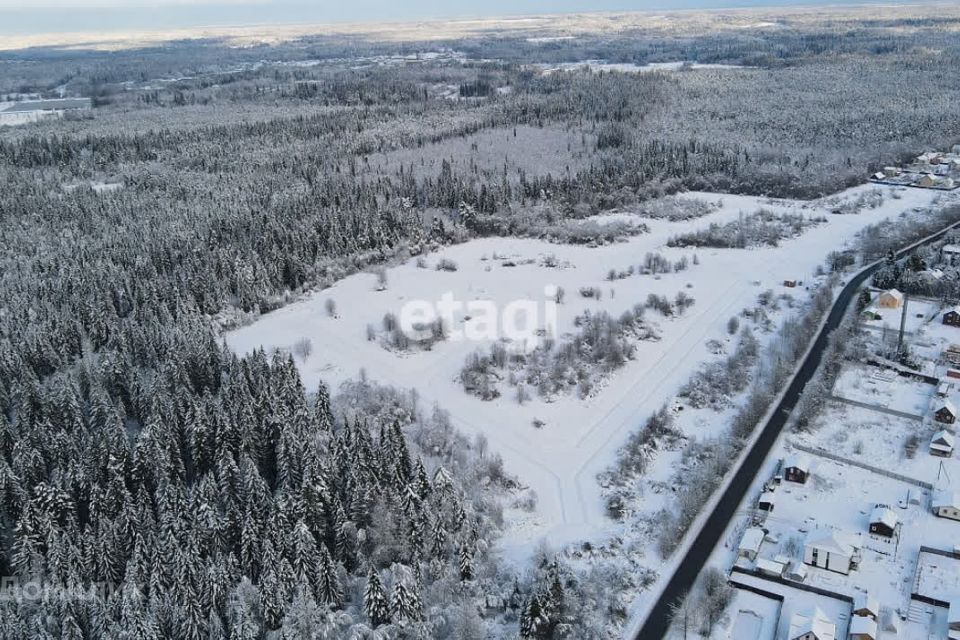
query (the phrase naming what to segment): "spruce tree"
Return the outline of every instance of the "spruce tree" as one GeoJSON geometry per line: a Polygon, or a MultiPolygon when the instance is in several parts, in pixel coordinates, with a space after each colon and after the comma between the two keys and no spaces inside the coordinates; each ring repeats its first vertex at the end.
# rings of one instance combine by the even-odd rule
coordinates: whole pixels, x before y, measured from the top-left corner
{"type": "Polygon", "coordinates": [[[390,622],[390,605],[377,572],[372,568],[368,575],[366,587],[364,593],[364,611],[374,627],[390,622]]]}

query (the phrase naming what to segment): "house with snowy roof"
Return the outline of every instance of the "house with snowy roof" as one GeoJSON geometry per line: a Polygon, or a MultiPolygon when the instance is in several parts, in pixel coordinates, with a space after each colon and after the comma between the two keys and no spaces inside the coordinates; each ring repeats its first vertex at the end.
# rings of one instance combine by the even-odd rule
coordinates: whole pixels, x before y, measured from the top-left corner
{"type": "Polygon", "coordinates": [[[811,462],[809,457],[804,455],[792,455],[784,462],[784,476],[785,480],[802,484],[806,482],[809,476],[811,467],[811,462]]]}
{"type": "Polygon", "coordinates": [[[789,640],[836,640],[836,626],[819,607],[814,606],[812,609],[795,612],[791,617],[788,636],[789,640]]]}
{"type": "Polygon", "coordinates": [[[947,628],[948,634],[947,636],[949,640],[956,640],[960,639],[960,594],[950,600],[947,618],[947,628]]]}
{"type": "Polygon", "coordinates": [[[933,415],[933,419],[937,422],[944,424],[955,424],[957,413],[954,405],[949,398],[936,398],[932,404],[933,415]]]}
{"type": "Polygon", "coordinates": [[[880,614],[879,601],[866,592],[859,592],[854,596],[853,614],[857,616],[869,617],[877,620],[880,614]]]}
{"type": "Polygon", "coordinates": [[[954,244],[946,244],[941,249],[941,254],[944,260],[953,266],[960,262],[960,245],[954,244]]]}
{"type": "Polygon", "coordinates": [[[931,506],[934,515],[944,518],[960,521],[960,493],[954,492],[940,491],[935,493],[932,499],[931,506]]]}
{"type": "Polygon", "coordinates": [[[738,551],[738,557],[747,559],[753,561],[757,558],[765,536],[765,532],[761,529],[757,527],[753,527],[746,530],[741,540],[738,551]]]}
{"type": "Polygon", "coordinates": [[[849,640],[876,640],[877,636],[877,623],[875,619],[864,616],[854,615],[851,619],[848,636],[849,640]]]}
{"type": "Polygon", "coordinates": [[[877,505],[873,510],[870,517],[869,528],[870,533],[886,537],[893,537],[896,531],[899,522],[897,514],[888,507],[881,505],[877,505]]]}
{"type": "Polygon", "coordinates": [[[933,435],[929,446],[930,454],[939,457],[952,457],[955,446],[955,436],[946,430],[941,430],[933,435]]]}
{"type": "Polygon", "coordinates": [[[960,327],[960,305],[953,307],[945,312],[942,317],[942,324],[955,327],[960,327]]]}
{"type": "Polygon", "coordinates": [[[847,537],[832,529],[819,529],[810,532],[807,536],[804,549],[804,562],[808,565],[841,573],[846,575],[855,567],[859,560],[859,548],[847,537]]]}
{"type": "Polygon", "coordinates": [[[762,511],[770,512],[774,510],[775,504],[775,493],[772,491],[764,491],[758,500],[758,509],[762,511]]]}
{"type": "Polygon", "coordinates": [[[890,289],[879,294],[876,303],[878,307],[883,308],[896,309],[901,307],[903,303],[904,297],[903,293],[896,289],[890,289]]]}

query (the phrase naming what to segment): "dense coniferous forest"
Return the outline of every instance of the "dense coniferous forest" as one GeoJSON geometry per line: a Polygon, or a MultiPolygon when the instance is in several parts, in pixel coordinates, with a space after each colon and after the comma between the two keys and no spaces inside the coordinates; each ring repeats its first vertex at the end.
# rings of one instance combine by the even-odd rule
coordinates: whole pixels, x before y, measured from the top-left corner
{"type": "Polygon", "coordinates": [[[214,40],[115,51],[40,49],[0,53],[0,93],[90,96],[93,107],[0,132],[0,572],[25,587],[0,600],[0,638],[376,638],[599,637],[626,614],[612,595],[621,576],[578,576],[544,551],[525,572],[507,568],[494,551],[500,520],[498,498],[515,484],[494,453],[458,435],[440,411],[418,405],[415,397],[361,379],[341,389],[304,389],[289,354],[234,355],[222,345],[217,333],[358,269],[478,235],[531,235],[578,242],[568,222],[686,188],[814,198],[860,182],[873,169],[920,149],[952,143],[960,126],[960,49],[954,36],[960,13],[946,9],[914,20],[788,18],[789,29],[640,28],[546,42],[515,34],[403,43],[317,36],[269,46],[236,47],[214,40]],[[632,72],[544,69],[589,60],[636,64],[679,61],[728,64],[734,67],[632,72]],[[410,60],[410,51],[440,54],[410,60]]]}

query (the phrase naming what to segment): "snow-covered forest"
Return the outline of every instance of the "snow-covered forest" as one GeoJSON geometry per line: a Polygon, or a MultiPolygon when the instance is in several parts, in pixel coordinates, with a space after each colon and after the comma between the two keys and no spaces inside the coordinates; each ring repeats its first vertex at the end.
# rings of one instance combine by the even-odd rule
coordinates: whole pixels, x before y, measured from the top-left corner
{"type": "MultiPolygon", "coordinates": [[[[916,151],[956,143],[960,126],[960,10],[941,6],[903,24],[904,15],[782,13],[772,29],[744,14],[712,27],[691,17],[552,41],[541,33],[464,34],[427,41],[324,36],[240,47],[212,39],[114,51],[47,48],[0,52],[0,102],[67,94],[92,98],[92,108],[0,130],[0,573],[48,590],[43,597],[0,598],[0,636],[7,638],[231,638],[603,638],[613,636],[628,614],[620,595],[649,585],[652,575],[603,564],[584,570],[546,548],[519,567],[498,554],[505,500],[516,500],[523,469],[509,468],[484,440],[460,434],[443,411],[361,375],[337,388],[304,384],[295,362],[323,346],[302,340],[291,354],[236,354],[223,344],[222,333],[354,274],[481,237],[526,237],[585,247],[615,244],[665,221],[690,225],[682,246],[739,248],[785,241],[820,224],[819,217],[752,217],[713,228],[697,220],[721,209],[720,201],[657,199],[687,190],[814,199],[863,182],[872,171],[916,151]],[[634,206],[640,221],[599,224],[593,216],[634,206]],[[645,64],[686,61],[727,66],[640,71],[645,64]],[[620,72],[579,67],[596,59],[628,66],[620,72]]],[[[580,332],[514,361],[497,352],[479,354],[463,368],[464,384],[480,395],[589,397],[597,384],[631,359],[636,342],[656,340],[658,328],[700,308],[698,293],[674,288],[670,298],[651,294],[622,316],[583,315],[580,332]]],[[[683,390],[692,405],[716,408],[748,386],[730,372],[754,368],[765,348],[753,335],[763,323],[754,317],[750,327],[730,327],[737,344],[727,360],[706,368],[683,390]]],[[[610,491],[617,518],[639,498],[632,485],[645,472],[644,446],[679,439],[666,414],[657,414],[627,444],[610,491]]],[[[776,369],[750,380],[758,395],[723,447],[687,448],[685,459],[732,459],[786,370],[776,369]]],[[[763,360],[794,361],[830,300],[817,294],[763,360]]],[[[681,491],[682,512],[664,515],[664,541],[677,541],[716,482],[719,465],[681,491]]],[[[442,344],[445,328],[435,324],[430,343],[410,346],[386,316],[366,334],[390,358],[442,344]]],[[[649,253],[611,268],[610,281],[685,271],[690,262],[649,253]]],[[[431,260],[431,271],[455,273],[457,263],[431,260]]],[[[384,272],[371,296],[391,287],[384,272]]],[[[873,230],[878,252],[887,229],[873,230]]],[[[908,288],[899,269],[890,281],[908,288]]]]}

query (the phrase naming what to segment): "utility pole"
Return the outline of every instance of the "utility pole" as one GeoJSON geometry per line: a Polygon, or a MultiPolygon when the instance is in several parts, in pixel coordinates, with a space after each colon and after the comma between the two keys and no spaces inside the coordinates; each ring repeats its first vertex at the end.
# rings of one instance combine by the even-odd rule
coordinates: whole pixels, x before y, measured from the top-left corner
{"type": "Polygon", "coordinates": [[[896,352],[898,359],[901,358],[902,354],[903,341],[905,329],[909,296],[904,293],[903,306],[896,352]]]}

